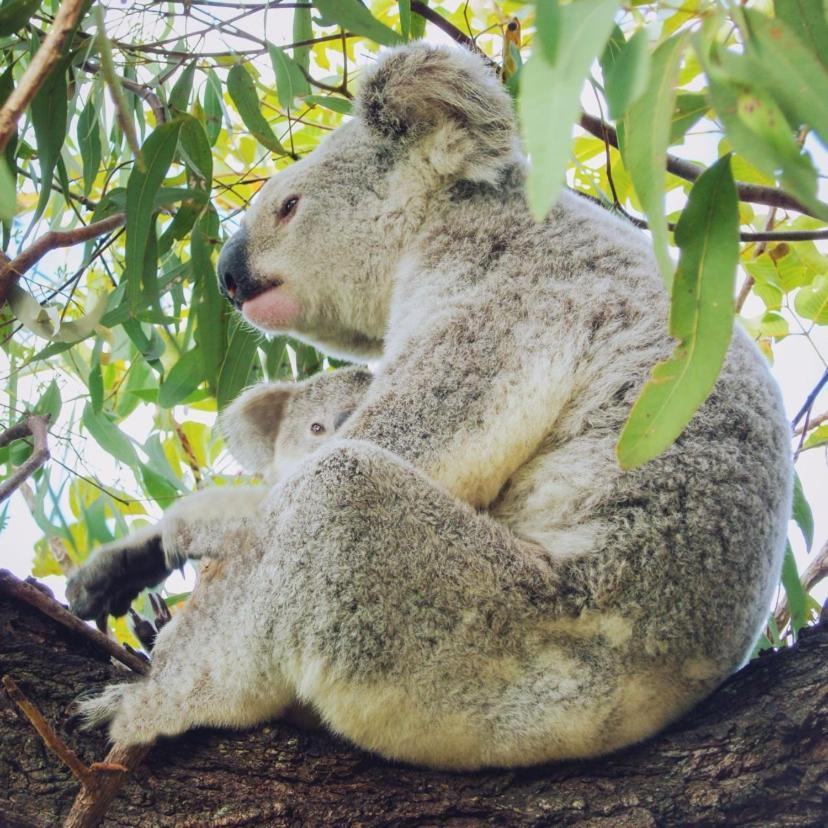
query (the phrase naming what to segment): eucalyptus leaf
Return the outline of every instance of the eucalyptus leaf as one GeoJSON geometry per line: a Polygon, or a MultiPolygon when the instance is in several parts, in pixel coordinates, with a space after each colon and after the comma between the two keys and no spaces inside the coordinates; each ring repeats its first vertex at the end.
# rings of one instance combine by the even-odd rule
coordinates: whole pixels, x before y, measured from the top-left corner
{"type": "Polygon", "coordinates": [[[367,37],[380,45],[391,46],[398,45],[404,41],[399,34],[376,19],[366,7],[356,0],[313,0],[313,5],[321,15],[316,21],[322,26],[340,26],[348,31],[367,37]]]}
{"type": "Polygon", "coordinates": [[[259,334],[251,329],[238,317],[233,317],[231,324],[231,331],[225,356],[218,377],[216,397],[219,409],[223,408],[235,399],[239,392],[246,386],[257,355],[257,348],[261,338],[259,334]]]}
{"type": "Polygon", "coordinates": [[[287,109],[292,108],[294,98],[310,94],[310,86],[298,65],[285,51],[272,44],[268,43],[268,51],[275,74],[278,98],[281,106],[287,109]]]}
{"type": "Polygon", "coordinates": [[[806,544],[807,551],[810,551],[813,543],[814,535],[814,517],[810,506],[806,498],[800,477],[796,472],[794,475],[794,485],[792,507],[792,517],[799,527],[801,531],[806,544]]]}
{"type": "Polygon", "coordinates": [[[612,28],[618,0],[581,0],[560,9],[559,47],[554,65],[549,63],[541,49],[536,50],[522,69],[518,105],[522,130],[531,162],[527,183],[527,194],[530,208],[536,220],[544,218],[558,198],[563,184],[566,163],[570,155],[571,127],[579,115],[581,90],[592,62],[602,49],[612,28]]]}
{"type": "Polygon", "coordinates": [[[227,79],[227,88],[246,127],[259,142],[263,146],[280,155],[287,155],[287,151],[278,140],[261,112],[253,78],[243,65],[237,64],[230,69],[227,79]]]}
{"type": "Polygon", "coordinates": [[[670,333],[679,342],[673,355],[653,368],[652,375],[639,396],[622,431],[616,450],[622,469],[634,468],[658,456],[675,441],[713,388],[731,340],[733,321],[733,296],[738,255],[738,199],[730,168],[730,156],[725,156],[702,174],[694,184],[675,231],[675,238],[681,252],[673,289],[670,314],[670,333]]]}

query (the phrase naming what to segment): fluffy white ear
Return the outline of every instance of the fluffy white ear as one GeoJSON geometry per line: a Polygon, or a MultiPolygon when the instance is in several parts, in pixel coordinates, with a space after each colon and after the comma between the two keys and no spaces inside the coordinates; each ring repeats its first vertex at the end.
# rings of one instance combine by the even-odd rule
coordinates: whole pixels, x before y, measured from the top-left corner
{"type": "Polygon", "coordinates": [[[260,384],[246,390],[221,413],[219,420],[219,428],[231,453],[248,473],[260,473],[273,459],[277,434],[288,402],[295,392],[294,384],[286,383],[260,384]]]}
{"type": "Polygon", "coordinates": [[[357,100],[356,114],[368,128],[390,141],[402,144],[410,151],[423,150],[437,173],[452,178],[495,183],[502,170],[515,163],[517,152],[515,124],[512,102],[493,70],[480,56],[462,48],[441,47],[418,43],[387,51],[365,75],[357,100]]]}

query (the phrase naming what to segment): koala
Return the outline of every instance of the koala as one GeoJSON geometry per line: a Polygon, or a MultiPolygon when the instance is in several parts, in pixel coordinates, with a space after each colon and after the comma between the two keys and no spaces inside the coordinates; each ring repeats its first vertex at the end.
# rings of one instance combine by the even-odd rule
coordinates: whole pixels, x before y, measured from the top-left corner
{"type": "MultiPolygon", "coordinates": [[[[143,588],[157,584],[189,558],[221,559],[226,555],[223,545],[233,540],[220,530],[225,519],[243,524],[256,517],[260,502],[268,491],[262,486],[236,486],[205,489],[181,499],[166,511],[160,525],[144,528],[97,550],[67,585],[67,596],[74,611],[87,618],[109,613],[119,616],[128,612],[132,601],[143,588]],[[109,587],[101,590],[100,578],[106,577],[109,587]]],[[[372,375],[362,368],[344,368],[331,373],[321,373],[301,383],[262,383],[243,392],[223,413],[220,426],[231,454],[248,474],[259,475],[271,486],[300,466],[301,462],[335,434],[363,397],[372,375]]],[[[202,592],[206,574],[213,580],[221,567],[212,566],[201,570],[198,591],[202,592]]]]}
{"type": "MultiPolygon", "coordinates": [[[[335,355],[378,363],[363,396],[335,436],[285,477],[235,506],[189,517],[174,539],[165,532],[166,516],[151,535],[126,542],[126,562],[75,576],[70,597],[77,612],[92,616],[121,591],[124,567],[161,570],[182,556],[219,556],[224,569],[201,598],[202,616],[235,619],[227,639],[210,641],[187,606],[160,635],[153,670],[146,680],[110,688],[85,706],[91,722],[108,722],[113,740],[134,745],[203,725],[244,727],[278,716],[298,702],[312,707],[331,730],[384,757],[440,768],[468,769],[597,756],[647,738],[686,712],[747,659],[764,623],[780,570],[792,492],[790,436],[777,387],[756,347],[737,329],[714,390],[672,447],[639,469],[621,470],[614,455],[618,435],[654,364],[670,355],[669,305],[648,240],[635,227],[567,191],[542,223],[532,220],[524,194],[526,160],[519,146],[510,98],[481,58],[461,49],[414,44],[387,51],[364,75],[354,114],[313,152],[266,183],[218,260],[221,288],[245,320],[266,332],[288,332],[335,355]]],[[[268,466],[267,440],[234,420],[240,452],[252,464],[268,466]]]]}

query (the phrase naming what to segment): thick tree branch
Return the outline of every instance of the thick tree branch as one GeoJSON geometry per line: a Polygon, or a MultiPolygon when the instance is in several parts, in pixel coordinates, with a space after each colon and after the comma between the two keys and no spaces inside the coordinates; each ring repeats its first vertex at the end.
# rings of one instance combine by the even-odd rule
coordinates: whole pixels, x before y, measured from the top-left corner
{"type": "Polygon", "coordinates": [[[23,420],[0,435],[0,447],[7,445],[15,440],[32,435],[34,442],[33,451],[26,461],[22,464],[7,478],[0,485],[0,504],[6,499],[30,476],[48,460],[50,456],[47,439],[49,417],[40,415],[28,415],[23,420]]]}
{"type": "Polygon", "coordinates": [[[124,224],[126,214],[118,213],[109,217],[85,226],[65,231],[50,231],[43,235],[29,247],[8,263],[0,264],[0,308],[5,303],[9,287],[13,284],[51,250],[72,246],[111,232],[124,224]]]}
{"type": "Polygon", "coordinates": [[[144,675],[149,672],[149,664],[134,653],[127,650],[119,644],[88,625],[35,586],[20,580],[7,570],[0,569],[0,595],[13,600],[25,602],[40,612],[92,643],[99,649],[137,673],[144,675]]]}
{"type": "Polygon", "coordinates": [[[13,90],[0,111],[0,153],[4,150],[16,127],[17,122],[46,79],[50,71],[60,60],[65,41],[76,25],[85,4],[84,0],[63,0],[56,15],[51,29],[32,59],[18,84],[13,90]]]}
{"type": "MultiPolygon", "coordinates": [[[[823,824],[828,780],[828,629],[806,630],[795,648],[767,655],[751,663],[688,716],[655,739],[604,759],[503,771],[445,773],[382,761],[322,731],[302,731],[278,721],[240,733],[205,729],[158,743],[140,765],[123,780],[123,787],[106,814],[107,827],[152,828],[192,825],[311,825],[414,826],[419,825],[602,826],[706,825],[781,826],[823,824]]],[[[57,732],[87,764],[106,753],[105,734],[68,731],[64,714],[78,692],[124,677],[85,640],[28,607],[0,597],[0,673],[14,676],[57,732]]],[[[0,812],[10,825],[58,826],[79,786],[65,766],[44,753],[40,738],[0,695],[0,812]]]]}

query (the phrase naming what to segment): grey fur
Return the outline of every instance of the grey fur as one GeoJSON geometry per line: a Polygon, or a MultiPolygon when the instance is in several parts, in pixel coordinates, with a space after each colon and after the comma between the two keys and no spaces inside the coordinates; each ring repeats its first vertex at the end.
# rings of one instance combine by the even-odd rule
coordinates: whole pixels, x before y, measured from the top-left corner
{"type": "MultiPolygon", "coordinates": [[[[298,700],[313,705],[332,729],[385,756],[453,769],[598,755],[648,737],[701,699],[748,657],[765,618],[781,564],[791,493],[789,434],[779,394],[760,354],[738,330],[714,392],[673,447],[640,469],[622,473],[613,454],[619,432],[653,364],[670,353],[666,298],[647,241],[637,230],[572,194],[565,194],[543,224],[532,223],[523,195],[523,159],[516,145],[508,98],[479,58],[463,51],[414,45],[387,53],[367,76],[354,120],[335,131],[317,151],[270,181],[246,216],[248,271],[258,291],[272,285],[300,309],[290,326],[294,333],[335,353],[382,358],[363,400],[337,436],[239,517],[229,505],[209,522],[216,541],[181,531],[176,554],[216,555],[223,539],[223,573],[160,633],[151,677],[126,688],[110,729],[116,741],[143,742],[201,724],[245,726],[279,714],[298,700]],[[275,221],[278,206],[291,194],[301,198],[290,222],[275,221]],[[216,641],[210,619],[235,618],[232,635],[216,641]]],[[[251,439],[244,436],[234,450],[244,456],[251,439]]]]}

